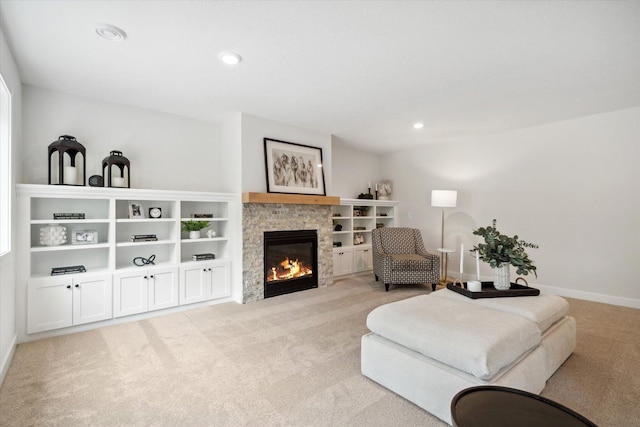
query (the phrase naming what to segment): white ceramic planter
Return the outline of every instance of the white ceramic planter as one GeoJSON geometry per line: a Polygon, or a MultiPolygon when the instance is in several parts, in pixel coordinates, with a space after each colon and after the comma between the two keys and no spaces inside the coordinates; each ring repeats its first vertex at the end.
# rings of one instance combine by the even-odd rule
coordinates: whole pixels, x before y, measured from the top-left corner
{"type": "Polygon", "coordinates": [[[510,264],[504,264],[500,267],[494,268],[494,287],[499,290],[505,290],[510,289],[510,264]]]}
{"type": "Polygon", "coordinates": [[[192,239],[199,239],[201,235],[200,232],[200,230],[197,230],[193,231],[189,231],[189,238],[192,239]]]}

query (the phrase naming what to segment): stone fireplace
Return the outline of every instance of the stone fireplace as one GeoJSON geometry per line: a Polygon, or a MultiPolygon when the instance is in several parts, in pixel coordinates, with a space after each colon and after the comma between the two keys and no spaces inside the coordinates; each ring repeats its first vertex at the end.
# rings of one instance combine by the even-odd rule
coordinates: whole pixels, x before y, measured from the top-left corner
{"type": "Polygon", "coordinates": [[[333,265],[332,210],[330,205],[339,203],[339,197],[329,197],[267,194],[261,193],[244,193],[243,198],[243,304],[264,299],[265,285],[264,232],[304,230],[315,230],[317,234],[317,286],[327,286],[333,284],[333,265]],[[265,196],[256,198],[248,197],[255,194],[265,196]],[[268,203],[266,202],[282,200],[284,203],[268,203]]]}

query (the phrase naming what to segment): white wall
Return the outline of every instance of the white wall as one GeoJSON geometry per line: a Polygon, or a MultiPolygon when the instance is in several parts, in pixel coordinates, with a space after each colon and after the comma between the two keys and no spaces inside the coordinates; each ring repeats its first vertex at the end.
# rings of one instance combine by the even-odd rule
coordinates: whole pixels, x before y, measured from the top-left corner
{"type": "Polygon", "coordinates": [[[238,113],[234,115],[223,123],[221,127],[221,133],[222,143],[216,155],[218,157],[223,160],[220,165],[220,173],[226,178],[220,184],[220,191],[238,193],[242,192],[242,167],[241,163],[242,141],[242,133],[241,125],[242,115],[238,113]]]}
{"type": "Polygon", "coordinates": [[[242,192],[267,192],[264,147],[263,138],[268,138],[322,148],[325,188],[327,195],[333,195],[332,190],[332,154],[331,135],[312,131],[249,115],[242,114],[241,120],[242,136],[242,192]]]}
{"type": "MultiPolygon", "coordinates": [[[[12,229],[12,239],[11,251],[0,258],[0,385],[3,380],[10,363],[16,343],[16,324],[15,320],[16,302],[16,266],[15,247],[16,237],[15,192],[12,191],[11,201],[12,211],[11,217],[12,229]]],[[[12,110],[12,136],[11,140],[12,170],[12,176],[11,189],[15,188],[17,172],[16,164],[22,150],[19,142],[21,138],[21,124],[22,98],[20,77],[12,54],[8,48],[2,28],[0,28],[0,71],[11,94],[12,110]]]]}
{"type": "MultiPolygon", "coordinates": [[[[333,195],[353,199],[357,198],[359,194],[367,192],[369,183],[371,183],[371,193],[375,195],[375,183],[387,178],[381,169],[381,157],[376,154],[361,151],[353,149],[347,146],[334,137],[332,147],[333,195]]],[[[395,198],[393,194],[391,198],[395,198]]]]}
{"type": "MultiPolygon", "coordinates": [[[[640,107],[539,126],[457,143],[432,145],[384,156],[383,167],[395,183],[394,198],[400,201],[400,225],[422,228],[428,249],[440,247],[440,209],[430,207],[430,193],[432,189],[458,190],[458,207],[446,209],[445,246],[459,249],[461,242],[468,249],[480,241],[471,231],[497,218],[500,231],[540,245],[539,249],[528,252],[538,268],[538,279],[529,275],[530,284],[552,287],[560,294],[640,308],[640,287],[636,284],[640,273],[640,124],[640,107]]],[[[450,272],[459,269],[459,253],[451,255],[450,272]]],[[[475,271],[473,259],[467,252],[465,272],[475,271]]],[[[490,281],[491,271],[484,265],[481,274],[490,281]]]]}
{"type": "Polygon", "coordinates": [[[47,146],[61,135],[73,135],[87,150],[87,176],[102,174],[101,162],[113,150],[121,150],[131,163],[131,178],[132,188],[138,188],[221,192],[225,186],[225,159],[219,155],[222,143],[220,126],[212,123],[70,95],[36,87],[24,85],[23,90],[23,155],[20,161],[22,172],[19,182],[33,184],[47,184],[47,146]]]}

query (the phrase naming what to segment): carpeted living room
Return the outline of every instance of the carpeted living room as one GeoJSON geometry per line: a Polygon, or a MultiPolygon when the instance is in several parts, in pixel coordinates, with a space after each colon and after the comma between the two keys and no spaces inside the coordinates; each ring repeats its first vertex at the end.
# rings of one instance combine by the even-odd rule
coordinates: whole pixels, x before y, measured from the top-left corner
{"type": "MultiPolygon", "coordinates": [[[[379,305],[431,292],[430,287],[419,285],[397,287],[390,293],[368,273],[338,281],[332,286],[303,291],[244,305],[228,303],[32,342],[20,345],[0,393],[0,424],[8,426],[39,425],[145,425],[400,426],[443,426],[447,424],[360,374],[360,337],[368,332],[364,318],[379,305]]],[[[601,426],[636,425],[640,412],[636,403],[640,397],[640,358],[638,349],[640,312],[635,309],[570,298],[570,315],[575,316],[577,324],[577,349],[548,382],[541,395],[570,407],[601,426]]]]}
{"type": "Polygon", "coordinates": [[[281,1],[22,1],[0,0],[0,425],[408,426],[486,425],[505,408],[508,426],[564,415],[590,426],[638,425],[640,393],[640,262],[640,167],[640,2],[636,1],[281,1]],[[526,413],[529,403],[545,410],[526,413]]]}

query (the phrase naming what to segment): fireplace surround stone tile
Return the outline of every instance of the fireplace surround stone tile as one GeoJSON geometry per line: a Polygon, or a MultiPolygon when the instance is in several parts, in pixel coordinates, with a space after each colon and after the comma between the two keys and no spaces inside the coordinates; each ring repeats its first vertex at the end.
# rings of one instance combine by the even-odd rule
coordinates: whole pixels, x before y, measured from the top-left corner
{"type": "Polygon", "coordinates": [[[264,299],[264,274],[263,261],[264,235],[264,231],[299,230],[317,230],[318,236],[318,286],[330,286],[333,282],[333,264],[332,211],[331,206],[320,205],[244,203],[243,211],[243,304],[264,299]]]}

